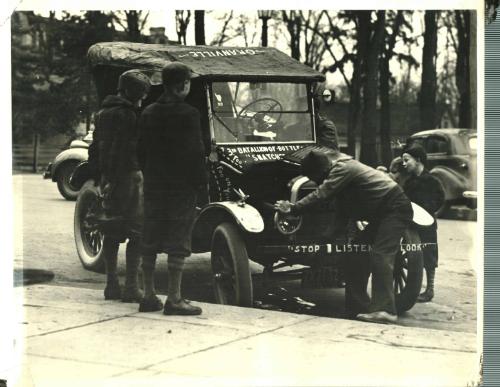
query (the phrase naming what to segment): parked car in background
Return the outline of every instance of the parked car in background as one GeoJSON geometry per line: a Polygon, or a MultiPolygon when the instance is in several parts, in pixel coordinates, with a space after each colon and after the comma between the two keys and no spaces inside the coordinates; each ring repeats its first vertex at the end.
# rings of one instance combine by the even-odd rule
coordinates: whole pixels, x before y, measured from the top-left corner
{"type": "Polygon", "coordinates": [[[435,129],[419,132],[414,134],[407,140],[407,144],[417,143],[423,146],[427,153],[427,167],[432,175],[436,177],[442,185],[445,195],[445,202],[441,208],[437,211],[437,216],[441,216],[448,210],[451,205],[458,204],[464,204],[471,208],[476,208],[477,202],[477,131],[474,129],[435,129]]]}
{"type": "Polygon", "coordinates": [[[88,149],[89,145],[92,141],[92,130],[81,140],[74,140],[70,143],[69,147],[58,154],[55,158],[53,162],[49,163],[43,175],[44,180],[51,178],[53,182],[56,182],[59,191],[64,198],[68,200],[76,200],[79,191],[79,187],[74,187],[70,182],[70,178],[77,165],[81,162],[88,159],[88,149]]]}

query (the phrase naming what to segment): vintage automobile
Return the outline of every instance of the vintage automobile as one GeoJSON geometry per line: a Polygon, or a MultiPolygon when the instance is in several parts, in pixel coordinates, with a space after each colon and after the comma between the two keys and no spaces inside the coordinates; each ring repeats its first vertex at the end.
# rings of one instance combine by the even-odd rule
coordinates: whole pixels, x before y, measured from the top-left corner
{"type": "MultiPolygon", "coordinates": [[[[281,199],[296,201],[316,188],[315,184],[299,174],[300,161],[311,149],[328,150],[316,144],[313,95],[313,83],[324,81],[324,75],[298,62],[274,48],[235,48],[200,46],[192,47],[113,42],[96,44],[90,48],[88,56],[100,101],[107,94],[115,92],[119,73],[132,68],[140,68],[152,78],[153,87],[145,104],[156,99],[161,93],[161,69],[169,62],[180,61],[190,66],[195,74],[187,101],[198,108],[202,117],[202,128],[210,154],[206,162],[210,173],[209,184],[200,192],[197,216],[193,231],[193,253],[210,252],[215,298],[218,303],[251,307],[253,303],[252,277],[249,260],[262,264],[265,277],[271,279],[282,274],[300,276],[305,287],[344,287],[342,264],[354,254],[368,255],[370,245],[362,241],[363,231],[353,243],[348,242],[346,230],[335,231],[335,214],[327,204],[302,217],[289,217],[278,214],[272,204],[281,199]]],[[[86,165],[82,163],[75,172],[72,180],[76,187],[82,185],[75,208],[74,226],[76,246],[81,262],[86,269],[97,271],[103,270],[102,239],[95,215],[100,209],[99,192],[86,165]]],[[[422,279],[422,252],[419,238],[412,226],[404,232],[394,271],[394,280],[398,313],[402,313],[413,306],[420,291],[422,279]]],[[[416,209],[424,223],[431,218],[423,209],[416,209]]]]}
{"type": "Polygon", "coordinates": [[[88,159],[88,147],[92,140],[92,132],[90,132],[81,140],[73,140],[70,144],[68,148],[59,153],[51,163],[49,163],[43,174],[43,179],[51,179],[52,181],[57,183],[58,190],[65,199],[70,200],[76,200],[78,193],[80,187],[74,187],[70,182],[71,175],[79,163],[88,159]]]}
{"type": "Polygon", "coordinates": [[[437,178],[443,187],[445,194],[445,202],[441,208],[437,211],[437,216],[441,216],[445,214],[451,205],[460,204],[464,204],[471,208],[476,208],[477,204],[477,131],[470,129],[434,129],[414,133],[407,141],[408,144],[417,143],[421,144],[425,149],[427,153],[427,166],[431,174],[437,178]]]}

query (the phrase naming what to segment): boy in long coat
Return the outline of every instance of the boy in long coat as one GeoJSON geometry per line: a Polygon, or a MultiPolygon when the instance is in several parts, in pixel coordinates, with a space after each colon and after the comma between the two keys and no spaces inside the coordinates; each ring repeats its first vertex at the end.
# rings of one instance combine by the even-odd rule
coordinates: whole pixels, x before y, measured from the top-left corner
{"type": "Polygon", "coordinates": [[[97,173],[103,196],[104,216],[99,219],[99,226],[104,235],[103,250],[107,280],[104,295],[106,300],[121,299],[125,302],[139,302],[143,297],[138,285],[138,268],[140,257],[143,208],[142,177],[137,158],[137,109],[150,90],[150,79],[138,70],[130,70],[123,73],[119,78],[117,95],[109,95],[104,99],[101,110],[96,114],[93,141],[89,149],[89,164],[97,173]],[[126,256],[126,273],[125,288],[122,293],[117,274],[117,256],[120,244],[127,239],[126,256]]]}
{"type": "Polygon", "coordinates": [[[143,238],[143,274],[145,290],[145,297],[139,308],[140,311],[153,311],[162,309],[162,303],[155,294],[154,283],[154,272],[157,253],[168,253],[168,296],[164,308],[164,314],[175,314],[192,315],[201,314],[202,309],[181,298],[181,282],[185,258],[191,254],[191,233],[196,212],[197,192],[199,187],[207,183],[207,177],[205,169],[205,151],[202,139],[199,111],[184,101],[190,90],[191,69],[183,64],[175,62],[164,67],[162,74],[164,93],[156,102],[148,106],[141,115],[140,128],[140,158],[144,175],[145,219],[143,238]]]}

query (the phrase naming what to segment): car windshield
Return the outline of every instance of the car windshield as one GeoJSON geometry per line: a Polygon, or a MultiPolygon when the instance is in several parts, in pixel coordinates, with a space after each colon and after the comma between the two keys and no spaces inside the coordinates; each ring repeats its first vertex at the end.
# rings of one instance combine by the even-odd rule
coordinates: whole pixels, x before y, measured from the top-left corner
{"type": "Polygon", "coordinates": [[[311,108],[308,102],[307,84],[281,83],[237,82],[213,82],[211,89],[211,99],[212,103],[214,132],[217,143],[274,142],[314,142],[311,108]]]}

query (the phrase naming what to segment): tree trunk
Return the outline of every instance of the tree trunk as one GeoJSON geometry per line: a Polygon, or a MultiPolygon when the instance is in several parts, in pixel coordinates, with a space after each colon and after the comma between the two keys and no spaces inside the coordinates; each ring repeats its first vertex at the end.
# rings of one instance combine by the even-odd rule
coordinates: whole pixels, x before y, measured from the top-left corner
{"type": "Polygon", "coordinates": [[[295,59],[300,61],[301,52],[300,49],[300,41],[302,25],[300,15],[294,11],[290,11],[289,14],[285,11],[282,11],[283,20],[286,24],[287,29],[290,35],[290,41],[291,57],[295,59]]]}
{"type": "Polygon", "coordinates": [[[356,138],[357,120],[360,110],[361,88],[360,76],[361,66],[361,62],[359,54],[355,59],[353,68],[353,74],[351,83],[350,98],[348,113],[347,134],[347,153],[353,156],[356,156],[356,138]]]}
{"type": "Polygon", "coordinates": [[[195,10],[195,44],[198,45],[205,45],[205,20],[204,22],[205,11],[201,10],[195,10]]]}
{"type": "Polygon", "coordinates": [[[427,10],[424,17],[425,21],[424,44],[422,62],[422,75],[421,88],[419,97],[420,115],[420,125],[419,130],[432,129],[436,127],[436,95],[437,87],[436,66],[437,44],[437,11],[431,11],[427,10]]]}
{"type": "Polygon", "coordinates": [[[388,53],[387,51],[381,60],[380,73],[380,130],[381,152],[382,164],[388,167],[392,159],[392,151],[390,143],[391,141],[391,126],[390,93],[390,74],[388,53]]]}
{"type": "Polygon", "coordinates": [[[477,128],[478,124],[477,117],[477,11],[471,11],[470,20],[469,59],[470,89],[470,113],[471,116],[470,121],[470,128],[477,128]]]}
{"type": "Polygon", "coordinates": [[[403,20],[403,12],[398,10],[392,26],[392,32],[387,41],[387,45],[380,62],[380,131],[381,151],[382,163],[388,167],[393,157],[391,145],[391,120],[390,97],[390,83],[391,75],[389,63],[394,53],[394,49],[398,33],[403,20]]]}
{"type": "Polygon", "coordinates": [[[177,10],[175,15],[176,19],[176,31],[178,39],[178,43],[186,45],[186,34],[187,28],[189,24],[191,15],[191,11],[188,10],[186,13],[186,17],[184,17],[184,11],[182,10],[177,10]]]}
{"type": "Polygon", "coordinates": [[[357,129],[358,119],[361,109],[361,92],[364,61],[365,57],[370,33],[369,26],[371,11],[355,11],[356,28],[357,32],[356,53],[353,63],[353,72],[350,90],[350,97],[347,130],[347,153],[353,156],[356,156],[357,129]]]}
{"type": "Polygon", "coordinates": [[[139,25],[139,15],[138,11],[126,11],[127,24],[128,34],[129,39],[133,42],[139,42],[141,37],[141,35],[139,25]]]}
{"type": "Polygon", "coordinates": [[[363,121],[361,137],[361,146],[360,161],[368,165],[375,166],[378,162],[376,142],[377,126],[377,120],[375,119],[377,112],[379,57],[381,51],[385,28],[385,11],[377,11],[377,19],[375,23],[371,23],[370,18],[363,18],[369,29],[371,37],[368,45],[364,62],[363,103],[363,121]]]}
{"type": "Polygon", "coordinates": [[[456,76],[456,83],[459,94],[459,127],[464,128],[471,128],[471,94],[470,65],[469,61],[470,57],[470,11],[455,11],[455,15],[457,31],[458,45],[457,49],[456,76]]]}

